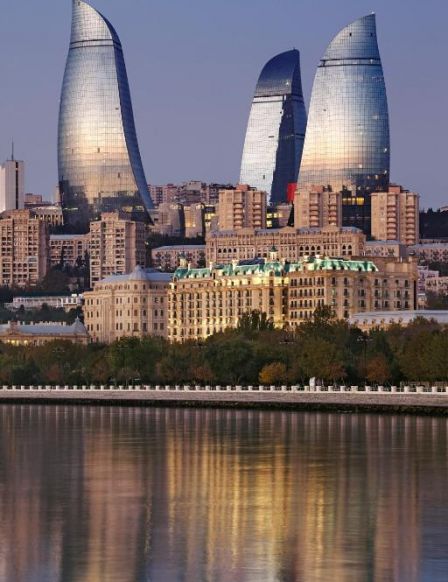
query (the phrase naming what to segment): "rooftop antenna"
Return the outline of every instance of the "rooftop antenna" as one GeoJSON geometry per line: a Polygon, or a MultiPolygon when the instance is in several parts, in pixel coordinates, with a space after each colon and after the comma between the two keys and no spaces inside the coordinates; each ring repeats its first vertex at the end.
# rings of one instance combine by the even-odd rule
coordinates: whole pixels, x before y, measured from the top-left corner
{"type": "Polygon", "coordinates": [[[15,160],[14,153],[14,140],[12,140],[11,157],[11,161],[14,161],[15,160]]]}

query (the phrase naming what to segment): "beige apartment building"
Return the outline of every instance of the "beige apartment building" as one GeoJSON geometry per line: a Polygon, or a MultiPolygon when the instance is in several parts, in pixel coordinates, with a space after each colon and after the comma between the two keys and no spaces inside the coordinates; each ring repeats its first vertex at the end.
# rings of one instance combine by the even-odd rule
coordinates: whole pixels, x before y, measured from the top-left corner
{"type": "Polygon", "coordinates": [[[315,255],[338,257],[361,256],[365,254],[365,246],[366,238],[361,230],[351,227],[344,227],[328,226],[324,228],[312,228],[297,229],[293,227],[287,227],[279,229],[243,229],[230,232],[212,231],[206,236],[206,263],[223,264],[233,261],[250,260],[256,258],[268,258],[270,247],[275,246],[279,251],[280,256],[289,261],[296,261],[305,256],[317,256],[315,255]]]}
{"type": "Polygon", "coordinates": [[[298,191],[295,196],[294,209],[294,224],[296,228],[321,228],[329,226],[334,226],[338,227],[342,226],[342,196],[340,192],[333,192],[324,187],[316,187],[311,191],[298,191]]]}
{"type": "Polygon", "coordinates": [[[416,245],[419,241],[419,195],[408,191],[397,185],[391,185],[388,192],[376,192],[371,194],[372,233],[372,237],[378,240],[393,240],[398,241],[406,245],[416,245]]]}
{"type": "Polygon", "coordinates": [[[421,244],[417,244],[409,247],[408,251],[419,259],[426,262],[448,262],[448,242],[423,240],[421,244]]]}
{"type": "Polygon", "coordinates": [[[388,241],[386,240],[373,240],[365,242],[365,256],[374,257],[385,257],[406,258],[409,254],[409,250],[407,246],[397,241],[393,240],[388,241]]]}
{"type": "Polygon", "coordinates": [[[238,185],[235,190],[220,190],[219,195],[218,220],[219,230],[224,231],[232,231],[247,228],[266,228],[267,202],[267,193],[258,191],[246,185],[238,185]]]}
{"type": "Polygon", "coordinates": [[[376,261],[310,257],[291,263],[279,259],[274,248],[267,260],[254,261],[250,264],[233,263],[204,269],[191,269],[183,263],[175,273],[169,291],[168,305],[169,309],[168,334],[169,341],[179,341],[204,339],[212,334],[236,327],[242,315],[253,310],[265,312],[277,328],[287,327],[292,328],[311,318],[316,308],[325,305],[331,306],[338,317],[346,319],[356,313],[365,311],[410,310],[415,308],[415,293],[417,273],[415,262],[380,259],[376,261]]]}
{"type": "Polygon", "coordinates": [[[168,320],[167,303],[168,287],[173,275],[152,270],[145,270],[138,265],[131,274],[125,275],[112,275],[95,284],[93,291],[84,294],[85,303],[84,308],[85,324],[92,341],[109,344],[123,337],[142,337],[148,334],[167,338],[167,328],[168,320]]]}
{"type": "Polygon", "coordinates": [[[131,273],[137,265],[145,266],[146,260],[146,240],[148,232],[148,226],[142,222],[131,221],[118,211],[112,212],[102,213],[100,220],[91,222],[90,227],[90,269],[92,285],[110,275],[131,273]]]}
{"type": "Polygon", "coordinates": [[[48,225],[40,220],[31,210],[14,210],[3,213],[0,220],[0,286],[19,287],[35,286],[47,273],[49,266],[49,242],[48,225]]]}
{"type": "Polygon", "coordinates": [[[86,253],[89,253],[90,249],[90,238],[89,234],[74,234],[70,235],[50,235],[50,262],[51,268],[62,264],[74,268],[79,260],[84,260],[86,253]]]}

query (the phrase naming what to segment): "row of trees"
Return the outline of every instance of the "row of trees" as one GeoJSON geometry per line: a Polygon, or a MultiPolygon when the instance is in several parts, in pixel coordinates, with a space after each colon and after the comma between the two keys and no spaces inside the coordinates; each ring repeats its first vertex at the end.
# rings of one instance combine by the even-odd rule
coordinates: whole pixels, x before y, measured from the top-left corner
{"type": "Polygon", "coordinates": [[[344,381],[351,383],[396,383],[402,381],[448,381],[448,331],[434,322],[419,319],[406,328],[394,326],[387,330],[374,330],[366,334],[344,322],[335,320],[326,307],[315,313],[313,320],[303,324],[295,332],[276,330],[262,314],[252,314],[242,319],[238,329],[215,335],[204,342],[188,342],[181,344],[170,344],[159,338],[148,337],[143,339],[131,338],[123,339],[109,346],[94,345],[78,346],[63,342],[53,342],[40,347],[28,348],[0,345],[0,383],[65,383],[74,384],[115,382],[252,384],[303,383],[314,377],[330,382],[344,381]]]}

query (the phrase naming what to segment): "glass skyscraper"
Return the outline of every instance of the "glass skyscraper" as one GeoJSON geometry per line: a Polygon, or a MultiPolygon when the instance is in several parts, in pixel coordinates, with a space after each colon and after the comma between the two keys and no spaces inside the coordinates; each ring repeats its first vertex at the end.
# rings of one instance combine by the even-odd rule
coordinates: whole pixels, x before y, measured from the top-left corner
{"type": "Polygon", "coordinates": [[[59,118],[58,147],[59,184],[65,222],[74,230],[86,231],[90,222],[103,211],[119,209],[126,212],[135,219],[147,219],[147,211],[153,207],[141,160],[135,127],[129,87],[121,43],[112,25],[98,12],[82,0],[73,0],[73,13],[71,39],[63,83],[59,118]]]}
{"type": "Polygon", "coordinates": [[[342,30],[331,42],[318,68],[313,88],[304,148],[299,177],[299,189],[310,189],[313,185],[328,186],[334,191],[343,191],[343,221],[345,225],[361,227],[366,233],[370,233],[370,192],[375,191],[386,191],[389,185],[390,153],[389,119],[385,84],[377,40],[375,14],[357,20],[342,30]]]}
{"type": "Polygon", "coordinates": [[[302,90],[300,62],[300,52],[294,49],[276,56],[265,65],[258,80],[248,123],[241,165],[240,182],[267,192],[271,203],[278,203],[286,201],[288,184],[297,182],[298,171],[302,154],[306,125],[306,111],[302,90]]]}

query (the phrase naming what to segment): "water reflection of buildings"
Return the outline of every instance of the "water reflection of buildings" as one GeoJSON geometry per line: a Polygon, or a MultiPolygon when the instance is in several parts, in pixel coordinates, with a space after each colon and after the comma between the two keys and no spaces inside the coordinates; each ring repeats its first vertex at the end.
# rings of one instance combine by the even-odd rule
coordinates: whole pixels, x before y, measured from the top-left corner
{"type": "Polygon", "coordinates": [[[294,580],[312,582],[331,580],[405,580],[409,582],[421,579],[424,513],[442,508],[448,499],[440,463],[446,468],[447,420],[432,418],[220,410],[0,406],[0,580],[136,581],[143,580],[227,581],[294,580]]]}

